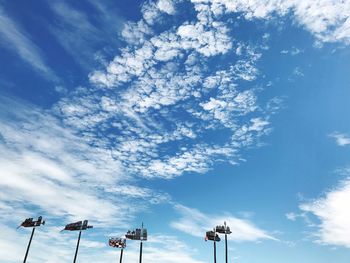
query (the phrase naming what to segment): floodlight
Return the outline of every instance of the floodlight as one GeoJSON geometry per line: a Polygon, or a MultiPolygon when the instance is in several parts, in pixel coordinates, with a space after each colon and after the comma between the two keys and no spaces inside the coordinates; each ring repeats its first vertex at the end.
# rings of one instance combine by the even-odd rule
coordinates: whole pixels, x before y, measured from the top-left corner
{"type": "Polygon", "coordinates": [[[23,263],[25,263],[26,262],[30,247],[34,234],[36,226],[37,227],[45,224],[45,221],[42,220],[42,216],[39,216],[37,220],[36,221],[32,218],[28,218],[23,221],[20,226],[17,227],[17,229],[21,227],[26,227],[24,228],[33,227],[31,235],[27,248],[23,263]]]}
{"type": "Polygon", "coordinates": [[[81,234],[82,231],[85,230],[89,229],[94,227],[90,225],[88,225],[88,220],[84,220],[83,222],[81,221],[76,222],[68,224],[65,227],[61,232],[66,230],[69,231],[79,231],[78,241],[77,242],[75,254],[73,263],[77,262],[76,261],[78,251],[80,242],[81,234]]]}

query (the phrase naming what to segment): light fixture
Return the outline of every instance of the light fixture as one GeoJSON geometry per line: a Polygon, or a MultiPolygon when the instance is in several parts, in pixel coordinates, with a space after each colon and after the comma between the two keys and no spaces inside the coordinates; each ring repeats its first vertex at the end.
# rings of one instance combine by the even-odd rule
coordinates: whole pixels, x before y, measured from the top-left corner
{"type": "Polygon", "coordinates": [[[82,221],[84,222],[80,221],[73,223],[67,224],[63,230],[61,230],[61,232],[66,230],[69,231],[79,231],[79,234],[76,249],[73,263],[77,262],[76,261],[77,255],[78,252],[81,235],[82,230],[86,230],[90,228],[94,228],[92,227],[94,226],[88,225],[88,220],[87,220],[82,221]]]}
{"type": "Polygon", "coordinates": [[[46,222],[42,220],[42,216],[39,216],[37,220],[33,220],[33,218],[29,218],[25,219],[17,229],[21,227],[26,227],[24,228],[31,227],[33,228],[32,231],[31,235],[27,248],[23,263],[25,263],[26,262],[30,247],[33,237],[35,230],[35,228],[41,225],[44,225],[45,223],[46,222]]]}
{"type": "Polygon", "coordinates": [[[143,241],[147,241],[147,229],[143,228],[143,222],[141,228],[138,228],[132,231],[129,230],[126,234],[125,236],[127,239],[134,240],[140,240],[140,250],[139,263],[142,263],[142,253],[143,241]]]}
{"type": "Polygon", "coordinates": [[[126,246],[126,238],[110,238],[109,241],[109,246],[116,248],[121,248],[120,259],[120,263],[122,263],[123,253],[123,251],[126,246]]]}

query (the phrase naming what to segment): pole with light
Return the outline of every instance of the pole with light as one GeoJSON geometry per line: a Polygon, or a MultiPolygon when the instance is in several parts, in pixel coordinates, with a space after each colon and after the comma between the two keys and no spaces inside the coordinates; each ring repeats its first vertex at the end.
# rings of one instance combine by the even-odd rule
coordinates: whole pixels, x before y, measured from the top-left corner
{"type": "Polygon", "coordinates": [[[23,263],[26,263],[27,258],[29,251],[32,240],[34,235],[35,229],[38,226],[46,224],[44,223],[46,222],[42,220],[42,216],[39,216],[37,220],[35,221],[33,221],[33,218],[29,218],[25,219],[17,229],[21,227],[33,227],[31,235],[27,248],[23,263]]]}
{"type": "Polygon", "coordinates": [[[117,248],[121,248],[120,258],[119,262],[122,263],[123,254],[123,250],[126,246],[126,239],[124,238],[110,238],[109,241],[109,246],[117,248]]]}
{"type": "Polygon", "coordinates": [[[208,231],[206,232],[205,241],[209,241],[207,240],[213,241],[214,245],[214,263],[216,263],[216,242],[219,242],[221,240],[217,233],[216,232],[216,228],[214,228],[213,231],[208,231]]]}
{"type": "Polygon", "coordinates": [[[80,221],[73,223],[67,224],[63,230],[61,230],[61,232],[66,230],[69,231],[79,231],[78,241],[77,242],[75,254],[74,258],[73,263],[77,262],[76,261],[77,256],[80,242],[81,234],[82,230],[86,230],[90,228],[93,228],[93,226],[88,225],[88,220],[86,220],[82,221],[84,222],[80,221]]]}
{"type": "Polygon", "coordinates": [[[136,240],[140,240],[140,250],[139,263],[142,263],[142,257],[143,241],[147,241],[147,229],[143,228],[143,222],[141,228],[138,228],[132,231],[129,230],[126,234],[125,236],[127,239],[136,240]]]}
{"type": "Polygon", "coordinates": [[[228,263],[228,252],[227,239],[227,235],[233,233],[229,230],[231,229],[226,225],[226,221],[225,221],[223,226],[216,226],[216,232],[221,234],[225,234],[225,253],[226,263],[228,263]]]}

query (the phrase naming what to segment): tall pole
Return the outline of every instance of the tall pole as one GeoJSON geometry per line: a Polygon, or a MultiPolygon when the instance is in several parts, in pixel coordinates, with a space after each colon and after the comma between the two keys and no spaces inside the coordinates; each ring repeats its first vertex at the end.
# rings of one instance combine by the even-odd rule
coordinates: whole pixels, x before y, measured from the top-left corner
{"type": "Polygon", "coordinates": [[[140,245],[140,254],[139,263],[142,263],[142,249],[143,243],[141,240],[140,245]]]}
{"type": "Polygon", "coordinates": [[[81,235],[81,231],[80,229],[79,234],[76,248],[75,255],[73,263],[77,262],[76,261],[77,256],[78,252],[79,246],[81,235]]]}
{"type": "Polygon", "coordinates": [[[226,263],[228,263],[228,255],[227,240],[227,235],[225,232],[225,249],[226,263]]]}
{"type": "MultiPolygon", "coordinates": [[[[140,256],[139,263],[142,263],[142,248],[143,244],[142,239],[144,237],[141,236],[140,249],[140,256]]],[[[143,223],[142,221],[141,231],[141,235],[144,235],[143,234],[143,223]]]]}
{"type": "Polygon", "coordinates": [[[122,263],[123,252],[123,248],[121,249],[120,258],[120,263],[122,263]]]}
{"type": "MultiPolygon", "coordinates": [[[[216,242],[214,239],[214,263],[216,263],[216,242]]],[[[215,239],[215,236],[214,237],[215,239]]]]}
{"type": "Polygon", "coordinates": [[[224,221],[225,236],[225,253],[226,263],[228,263],[228,254],[227,239],[227,228],[226,221],[224,221]]]}
{"type": "Polygon", "coordinates": [[[26,263],[27,258],[30,247],[32,240],[35,230],[35,227],[33,227],[33,228],[29,242],[27,248],[25,256],[23,263],[26,263]]]}

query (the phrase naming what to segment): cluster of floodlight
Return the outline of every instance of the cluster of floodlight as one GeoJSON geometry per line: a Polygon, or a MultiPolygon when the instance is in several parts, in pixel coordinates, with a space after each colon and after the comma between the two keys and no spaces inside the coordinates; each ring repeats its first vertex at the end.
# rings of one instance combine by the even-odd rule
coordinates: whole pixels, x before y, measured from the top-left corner
{"type": "MultiPolygon", "coordinates": [[[[80,221],[73,223],[67,224],[63,230],[61,230],[61,232],[66,230],[69,231],[79,231],[79,233],[75,254],[73,263],[77,262],[76,261],[78,251],[81,235],[81,231],[86,230],[90,228],[94,228],[92,227],[94,226],[88,225],[88,220],[83,220],[85,221],[80,221]]],[[[36,227],[38,227],[45,224],[45,221],[42,220],[42,216],[39,216],[37,220],[33,220],[33,218],[28,218],[24,220],[18,228],[23,227],[27,228],[29,227],[33,227],[31,235],[27,248],[23,263],[26,263],[30,247],[36,227]]]]}
{"type": "MultiPolygon", "coordinates": [[[[124,238],[119,237],[117,238],[109,238],[109,246],[121,249],[120,259],[120,263],[122,262],[123,253],[123,249],[126,248],[126,239],[135,240],[140,241],[140,253],[139,262],[142,263],[142,247],[143,241],[147,241],[147,229],[144,228],[142,222],[142,227],[134,230],[128,230],[124,238]]],[[[205,241],[213,241],[214,245],[214,263],[216,263],[216,242],[222,241],[221,240],[218,234],[225,234],[225,239],[226,263],[228,262],[227,243],[227,235],[232,233],[230,229],[227,225],[225,221],[223,226],[217,226],[212,230],[206,232],[205,241]]],[[[88,220],[84,220],[68,224],[65,227],[62,231],[79,231],[79,234],[75,254],[73,263],[75,263],[77,257],[81,235],[81,231],[89,229],[94,227],[88,224],[88,220]]],[[[25,256],[23,263],[25,263],[27,259],[28,254],[32,239],[34,234],[35,228],[45,224],[45,222],[40,215],[37,220],[33,220],[33,218],[28,218],[23,221],[19,227],[32,227],[33,229],[31,235],[30,240],[28,244],[25,256]]]]}
{"type": "Polygon", "coordinates": [[[137,228],[134,230],[128,230],[126,234],[125,233],[125,238],[117,237],[119,238],[110,238],[109,241],[109,245],[112,247],[117,248],[121,248],[120,259],[120,263],[122,263],[123,253],[124,248],[126,248],[126,239],[135,240],[140,241],[140,249],[139,262],[141,263],[142,261],[142,253],[143,241],[147,241],[148,234],[147,233],[147,229],[143,228],[143,222],[141,228],[137,228]]]}
{"type": "Polygon", "coordinates": [[[218,235],[215,231],[208,231],[206,232],[205,241],[209,241],[208,240],[217,242],[221,241],[220,237],[218,235]]]}
{"type": "MultiPolygon", "coordinates": [[[[112,247],[121,249],[120,259],[120,263],[122,262],[123,250],[126,246],[126,239],[135,240],[140,241],[140,255],[139,262],[142,263],[142,247],[143,241],[147,241],[147,229],[143,227],[143,222],[141,227],[134,230],[128,230],[126,234],[125,233],[125,238],[120,237],[116,238],[110,238],[108,244],[112,247]]],[[[82,231],[89,229],[94,227],[88,224],[88,220],[83,220],[85,221],[80,221],[68,224],[60,231],[79,231],[79,234],[74,257],[73,263],[76,262],[82,231]]],[[[28,218],[24,220],[18,228],[23,227],[27,228],[29,227],[33,228],[29,242],[27,248],[25,256],[23,263],[26,263],[27,258],[30,247],[36,227],[38,227],[45,224],[45,221],[43,221],[42,216],[39,216],[37,220],[33,220],[33,218],[28,218]]]]}
{"type": "Polygon", "coordinates": [[[77,231],[86,230],[90,228],[94,228],[92,227],[94,226],[88,225],[88,220],[83,220],[85,221],[80,221],[73,223],[67,224],[63,230],[61,230],[61,232],[66,230],[67,231],[77,231]]]}
{"type": "Polygon", "coordinates": [[[110,238],[109,241],[109,246],[113,247],[118,248],[124,249],[126,246],[126,239],[124,238],[110,238]]]}
{"type": "Polygon", "coordinates": [[[224,234],[225,236],[225,253],[226,263],[228,262],[228,256],[227,239],[227,235],[232,233],[230,229],[226,224],[226,222],[224,222],[224,225],[220,226],[216,226],[213,230],[209,231],[206,232],[205,241],[213,241],[214,247],[214,263],[216,263],[216,242],[220,242],[221,240],[221,239],[218,234],[224,234]]]}

